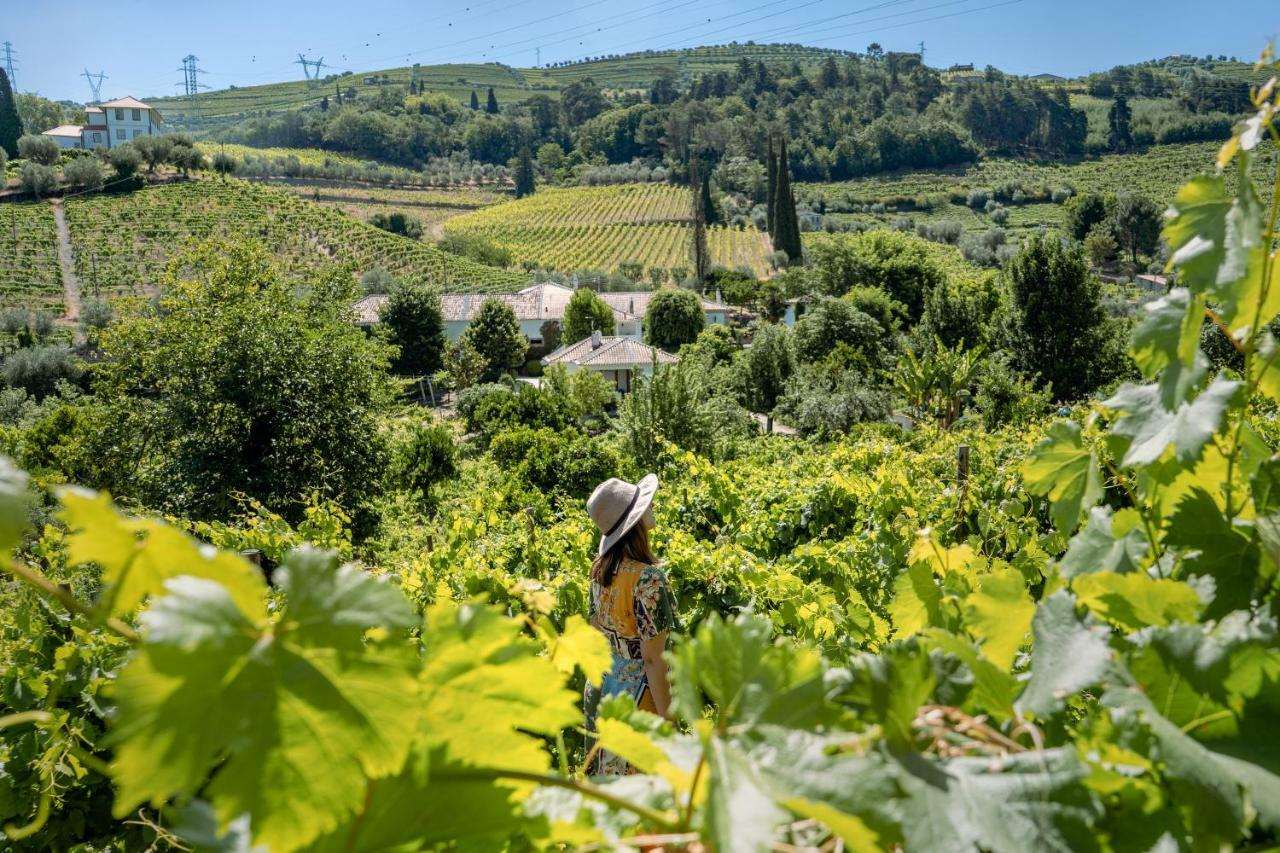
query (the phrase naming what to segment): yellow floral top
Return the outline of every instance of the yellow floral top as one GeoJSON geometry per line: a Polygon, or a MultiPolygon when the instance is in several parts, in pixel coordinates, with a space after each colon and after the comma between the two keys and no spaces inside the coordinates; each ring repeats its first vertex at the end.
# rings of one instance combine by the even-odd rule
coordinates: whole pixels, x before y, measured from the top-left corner
{"type": "MultiPolygon", "coordinates": [[[[622,560],[609,587],[605,587],[594,578],[591,583],[590,621],[610,642],[613,659],[611,670],[606,674],[598,691],[588,683],[584,699],[588,731],[594,731],[596,707],[601,697],[623,693],[631,696],[640,709],[656,713],[657,709],[650,690],[641,652],[641,642],[677,628],[675,604],[665,573],[660,567],[631,560],[622,560]]],[[[589,772],[595,775],[618,775],[634,771],[627,763],[613,754],[598,750],[589,772]]]]}

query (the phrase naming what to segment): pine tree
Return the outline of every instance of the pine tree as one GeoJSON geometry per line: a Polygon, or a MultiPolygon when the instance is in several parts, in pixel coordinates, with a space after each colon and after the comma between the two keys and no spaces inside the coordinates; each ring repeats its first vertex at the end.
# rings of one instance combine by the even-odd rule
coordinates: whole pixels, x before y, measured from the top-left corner
{"type": "Polygon", "coordinates": [[[777,162],[774,150],[772,135],[768,141],[767,164],[767,185],[766,214],[767,220],[766,229],[771,236],[775,229],[774,217],[776,197],[777,162]]]}
{"type": "Polygon", "coordinates": [[[1109,133],[1109,143],[1112,150],[1121,151],[1130,148],[1133,144],[1131,128],[1132,112],[1124,95],[1117,95],[1108,113],[1109,133]]]}
{"type": "Polygon", "coordinates": [[[497,114],[499,111],[499,107],[493,87],[489,87],[488,91],[486,108],[486,112],[490,114],[497,114]]]}
{"type": "Polygon", "coordinates": [[[794,198],[791,188],[785,138],[780,140],[776,170],[777,174],[776,178],[773,244],[774,249],[784,251],[791,262],[798,263],[802,255],[801,239],[794,198]]]}
{"type": "Polygon", "coordinates": [[[16,102],[7,74],[4,70],[0,68],[0,145],[11,159],[18,156],[17,141],[24,133],[21,119],[17,111],[16,102]]]}
{"type": "Polygon", "coordinates": [[[525,147],[520,152],[516,168],[514,172],[515,188],[515,195],[517,199],[531,195],[536,191],[535,180],[535,175],[532,157],[529,148],[525,147]]]}
{"type": "Polygon", "coordinates": [[[480,107],[479,100],[476,92],[473,90],[471,94],[470,108],[474,111],[478,111],[480,107]]]}

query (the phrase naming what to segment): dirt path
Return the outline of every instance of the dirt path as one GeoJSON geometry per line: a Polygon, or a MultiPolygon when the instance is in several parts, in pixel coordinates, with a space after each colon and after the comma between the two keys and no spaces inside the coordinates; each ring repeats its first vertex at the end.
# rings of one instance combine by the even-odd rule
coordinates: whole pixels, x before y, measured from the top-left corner
{"type": "Polygon", "coordinates": [[[81,295],[80,283],[76,274],[70,236],[61,199],[52,199],[51,203],[54,211],[58,245],[58,252],[62,276],[67,321],[72,324],[73,336],[78,344],[81,333],[78,322],[80,313],[81,295]]]}

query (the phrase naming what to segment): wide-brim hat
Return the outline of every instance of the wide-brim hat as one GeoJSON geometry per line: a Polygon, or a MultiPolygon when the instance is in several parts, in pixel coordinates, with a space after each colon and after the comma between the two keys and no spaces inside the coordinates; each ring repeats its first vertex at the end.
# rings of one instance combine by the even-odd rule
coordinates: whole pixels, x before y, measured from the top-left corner
{"type": "Polygon", "coordinates": [[[627,532],[647,515],[651,518],[652,502],[658,486],[658,477],[653,474],[647,474],[636,485],[617,478],[611,478],[598,486],[589,497],[586,507],[589,515],[602,532],[598,553],[603,555],[625,536],[627,532]]]}

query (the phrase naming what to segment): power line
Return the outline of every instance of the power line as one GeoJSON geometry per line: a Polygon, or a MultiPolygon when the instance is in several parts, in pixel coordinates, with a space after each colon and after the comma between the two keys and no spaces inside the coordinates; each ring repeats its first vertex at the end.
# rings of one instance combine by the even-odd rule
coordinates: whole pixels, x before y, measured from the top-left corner
{"type": "Polygon", "coordinates": [[[813,40],[817,43],[858,35],[869,34],[906,27],[939,20],[969,15],[992,9],[1014,5],[1026,2],[1026,0],[1007,0],[1001,2],[942,15],[938,15],[892,25],[851,32],[837,33],[825,38],[820,38],[813,40]]]}
{"type": "Polygon", "coordinates": [[[192,53],[182,59],[183,86],[185,94],[189,101],[190,107],[188,118],[189,123],[194,124],[199,121],[199,114],[198,95],[200,88],[209,88],[208,86],[199,83],[198,75],[205,72],[197,66],[198,58],[192,53]]]}
{"type": "Polygon", "coordinates": [[[298,64],[302,65],[304,72],[304,78],[307,80],[319,80],[324,63],[323,56],[318,60],[311,60],[306,57],[302,53],[298,53],[298,60],[293,64],[298,64]],[[311,72],[314,67],[314,76],[311,72]]]}
{"type": "MultiPolygon", "coordinates": [[[[877,6],[870,7],[850,13],[804,22],[777,30],[767,30],[745,35],[749,38],[766,37],[771,39],[784,36],[793,37],[815,29],[824,30],[834,21],[867,11],[895,4],[891,3],[882,3],[877,6]]],[[[966,3],[977,2],[977,0],[949,0],[936,5],[865,19],[855,25],[860,27],[869,23],[893,19],[966,3]]],[[[901,0],[901,2],[916,2],[916,0],[901,0]]]]}

